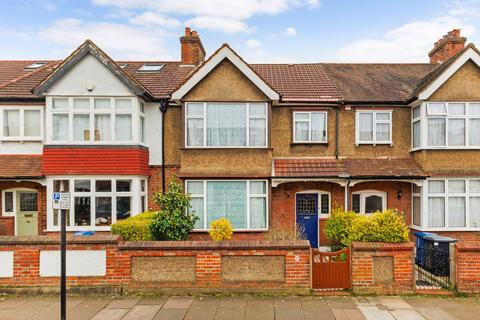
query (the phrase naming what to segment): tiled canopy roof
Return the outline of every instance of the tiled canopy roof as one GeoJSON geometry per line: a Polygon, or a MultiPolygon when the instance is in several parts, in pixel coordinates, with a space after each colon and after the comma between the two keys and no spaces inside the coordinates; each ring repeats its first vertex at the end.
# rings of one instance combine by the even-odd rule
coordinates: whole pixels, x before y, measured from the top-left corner
{"type": "Polygon", "coordinates": [[[318,177],[343,178],[347,177],[356,178],[388,178],[392,179],[399,178],[424,178],[426,176],[412,159],[343,159],[319,158],[276,158],[273,163],[274,167],[274,177],[289,178],[313,178],[318,177]]]}
{"type": "Polygon", "coordinates": [[[43,176],[42,169],[42,155],[0,155],[0,178],[39,178],[43,176]]]}

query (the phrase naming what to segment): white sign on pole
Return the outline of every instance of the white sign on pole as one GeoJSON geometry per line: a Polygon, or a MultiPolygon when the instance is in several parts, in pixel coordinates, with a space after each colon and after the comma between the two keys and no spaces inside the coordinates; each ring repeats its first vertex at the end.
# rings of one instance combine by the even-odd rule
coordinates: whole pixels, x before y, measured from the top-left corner
{"type": "Polygon", "coordinates": [[[53,209],[67,210],[70,209],[70,193],[66,192],[54,192],[53,195],[53,209]]]}

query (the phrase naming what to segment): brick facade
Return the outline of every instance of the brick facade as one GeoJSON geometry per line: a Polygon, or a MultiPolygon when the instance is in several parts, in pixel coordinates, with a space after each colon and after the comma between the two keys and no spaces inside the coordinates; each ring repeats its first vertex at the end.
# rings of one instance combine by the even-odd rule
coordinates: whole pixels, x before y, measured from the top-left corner
{"type": "MultiPolygon", "coordinates": [[[[153,195],[157,192],[162,190],[162,166],[150,166],[150,174],[148,182],[148,209],[159,210],[158,205],[155,204],[153,200],[153,195]]],[[[166,188],[168,188],[168,185],[172,179],[173,175],[177,175],[180,166],[167,165],[165,166],[166,188]]],[[[180,183],[181,183],[181,180],[177,178],[180,183]]]]}
{"type": "Polygon", "coordinates": [[[459,292],[480,294],[480,243],[478,240],[475,242],[461,242],[456,245],[456,275],[457,289],[459,292]]]}
{"type": "Polygon", "coordinates": [[[414,259],[414,243],[391,244],[383,243],[370,243],[354,242],[351,246],[351,251],[352,261],[351,265],[352,279],[352,289],[354,293],[369,294],[410,294],[414,292],[415,284],[414,259]]]}

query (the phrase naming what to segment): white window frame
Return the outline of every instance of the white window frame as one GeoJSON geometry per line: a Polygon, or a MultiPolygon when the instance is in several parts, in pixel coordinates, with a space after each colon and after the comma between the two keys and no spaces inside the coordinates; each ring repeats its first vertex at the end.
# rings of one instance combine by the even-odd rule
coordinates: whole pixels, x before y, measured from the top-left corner
{"type": "Polygon", "coordinates": [[[469,101],[471,102],[463,101],[432,101],[430,102],[423,102],[420,106],[420,117],[413,118],[413,108],[412,111],[412,137],[411,150],[414,151],[425,149],[430,150],[442,150],[447,149],[458,150],[471,149],[476,150],[480,149],[480,146],[470,146],[470,120],[475,119],[480,119],[480,115],[470,115],[470,104],[480,104],[480,101],[469,101]],[[428,119],[445,119],[446,124],[445,127],[445,146],[428,146],[428,119]],[[465,119],[465,145],[461,146],[448,146],[448,139],[449,119],[465,119]],[[465,104],[465,115],[448,115],[448,105],[459,103],[465,104]],[[429,103],[445,103],[445,113],[433,114],[429,115],[427,109],[429,103]],[[419,121],[420,121],[420,146],[414,148],[413,141],[413,123],[419,121]]]}
{"type": "Polygon", "coordinates": [[[359,214],[364,214],[369,215],[373,213],[365,213],[365,206],[366,202],[365,201],[366,197],[373,196],[377,196],[381,197],[383,210],[387,210],[387,192],[383,191],[375,190],[360,190],[362,191],[358,191],[352,192],[352,205],[353,203],[353,195],[360,195],[360,210],[359,214]]]}
{"type": "Polygon", "coordinates": [[[0,114],[1,133],[0,136],[2,141],[42,141],[44,133],[44,115],[43,106],[2,106],[0,114]],[[4,130],[3,126],[4,122],[4,111],[7,110],[19,111],[19,124],[20,136],[4,136],[4,130]],[[39,121],[40,127],[40,136],[25,136],[24,132],[25,128],[24,115],[25,111],[40,111],[40,117],[39,121]]]}
{"type": "Polygon", "coordinates": [[[357,146],[364,144],[379,145],[386,144],[392,145],[392,136],[393,110],[373,110],[359,109],[361,110],[356,110],[355,115],[355,142],[357,146]],[[360,114],[372,114],[373,120],[372,119],[373,127],[373,131],[372,140],[368,141],[360,140],[360,114]],[[389,124],[389,141],[377,141],[376,134],[376,130],[377,124],[389,124]],[[377,113],[389,113],[389,120],[377,120],[377,113]]]}
{"type": "Polygon", "coordinates": [[[204,232],[210,230],[208,224],[207,199],[207,182],[246,182],[247,194],[247,228],[237,229],[233,229],[234,232],[244,232],[249,231],[253,232],[262,231],[267,231],[269,227],[269,187],[268,180],[261,179],[257,180],[220,180],[210,179],[208,180],[185,180],[185,190],[188,191],[188,182],[203,182],[203,194],[189,194],[191,198],[203,198],[204,227],[203,229],[195,229],[192,231],[200,231],[204,232]],[[250,226],[250,198],[266,198],[266,224],[265,228],[251,229],[250,226]],[[265,182],[266,194],[250,194],[250,182],[265,182]]]}
{"type": "MultiPolygon", "coordinates": [[[[319,190],[303,190],[305,191],[300,191],[295,194],[317,194],[318,199],[317,202],[317,210],[319,219],[324,219],[330,217],[332,203],[331,205],[331,193],[327,191],[319,190]],[[326,214],[322,213],[322,209],[321,198],[322,195],[327,195],[329,203],[328,208],[328,212],[330,213],[326,214]]],[[[295,211],[297,207],[296,203],[295,203],[295,211]]],[[[296,202],[296,198],[295,196],[295,202],[296,202]]]]}
{"type": "Polygon", "coordinates": [[[411,226],[417,228],[422,226],[424,218],[423,217],[423,203],[424,201],[422,196],[424,187],[425,185],[420,186],[416,186],[416,185],[412,183],[411,190],[412,197],[411,204],[411,226]],[[414,221],[414,203],[413,198],[418,198],[420,202],[420,212],[418,213],[420,216],[420,224],[416,225],[414,221]],[[415,192],[415,187],[417,187],[421,188],[420,193],[415,192]]]}
{"type": "Polygon", "coordinates": [[[116,176],[107,176],[95,175],[89,176],[75,175],[73,176],[51,176],[47,178],[47,231],[60,231],[60,225],[54,225],[54,212],[52,202],[54,183],[55,180],[65,180],[69,182],[70,204],[69,217],[70,225],[67,225],[67,231],[109,231],[111,226],[95,226],[95,197],[112,197],[112,224],[116,222],[116,197],[131,196],[131,217],[141,213],[141,196],[145,194],[147,203],[148,181],[147,177],[134,175],[116,176]],[[75,215],[74,210],[74,200],[75,196],[91,197],[90,206],[90,226],[74,226],[74,219],[75,215]],[[95,192],[95,180],[112,180],[112,191],[108,192],[95,192]],[[74,180],[90,180],[90,192],[74,192],[74,180]],[[131,192],[116,192],[116,180],[131,180],[131,192]],[[145,180],[145,192],[141,192],[141,180],[145,180]]]}
{"type": "Polygon", "coordinates": [[[469,191],[469,184],[471,180],[480,180],[480,177],[437,177],[433,178],[429,178],[426,180],[422,189],[422,226],[420,227],[414,226],[418,229],[425,231],[480,231],[480,226],[476,227],[470,226],[470,197],[480,197],[480,192],[475,193],[469,191]],[[445,227],[432,227],[428,226],[428,201],[429,197],[439,197],[445,199],[445,227]],[[450,227],[449,224],[449,210],[448,212],[449,204],[448,205],[449,197],[465,197],[465,227],[450,227]],[[465,181],[465,193],[448,193],[448,183],[452,180],[456,181],[461,180],[465,181]],[[429,188],[429,181],[443,181],[445,184],[445,193],[430,193],[429,188]]]}
{"type": "Polygon", "coordinates": [[[316,144],[324,144],[328,143],[328,112],[326,111],[294,111],[293,114],[293,125],[292,123],[293,129],[293,142],[295,143],[316,144]],[[312,128],[311,126],[312,122],[311,117],[312,119],[312,114],[324,114],[325,116],[325,140],[313,141],[312,140],[312,128]],[[308,140],[302,141],[304,140],[296,140],[296,122],[308,122],[308,140]],[[307,114],[309,119],[305,120],[296,120],[296,116],[299,114],[307,114]]]}
{"type": "Polygon", "coordinates": [[[243,104],[247,107],[245,108],[246,116],[246,146],[207,146],[207,104],[214,104],[218,102],[186,102],[185,105],[184,116],[185,120],[184,129],[184,146],[187,148],[217,149],[222,148],[222,149],[227,148],[235,149],[240,148],[259,148],[257,149],[267,148],[269,139],[269,124],[268,120],[269,116],[268,103],[260,102],[221,102],[221,104],[243,104]],[[250,120],[253,119],[265,119],[265,145],[261,146],[250,146],[249,132],[250,120]],[[203,119],[203,145],[195,146],[188,146],[188,119],[203,119]],[[249,109],[251,104],[265,104],[265,116],[250,116],[249,109]],[[188,115],[188,108],[189,104],[203,104],[203,115],[188,115]]]}
{"type": "Polygon", "coordinates": [[[46,100],[46,106],[47,114],[46,121],[47,135],[46,144],[60,144],[89,145],[93,144],[98,145],[122,145],[120,144],[134,145],[138,144],[145,145],[141,140],[140,133],[140,117],[142,116],[146,119],[144,115],[140,111],[142,101],[136,97],[126,96],[107,97],[103,96],[49,96],[46,100]],[[74,141],[73,116],[80,114],[89,115],[89,121],[90,139],[87,141],[74,141]],[[125,114],[131,115],[131,119],[132,125],[131,130],[132,140],[117,140],[115,133],[116,124],[115,119],[116,115],[120,115],[125,114]],[[105,114],[110,115],[110,140],[95,141],[95,121],[94,117],[99,114],[105,114]],[[53,140],[53,114],[63,114],[68,116],[68,139],[58,140],[53,140]],[[131,99],[131,110],[116,110],[115,103],[116,99],[120,100],[127,99],[131,99]],[[110,109],[94,109],[94,99],[110,99],[110,109]],[[73,103],[74,99],[89,99],[89,109],[73,109],[73,103]],[[68,100],[68,106],[63,109],[53,109],[53,101],[58,98],[68,100]]]}

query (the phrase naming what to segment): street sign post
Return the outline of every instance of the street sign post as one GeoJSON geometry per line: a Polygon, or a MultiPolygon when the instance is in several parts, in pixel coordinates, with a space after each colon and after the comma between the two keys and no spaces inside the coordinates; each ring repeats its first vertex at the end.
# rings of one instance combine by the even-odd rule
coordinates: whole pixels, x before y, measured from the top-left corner
{"type": "Polygon", "coordinates": [[[61,306],[61,320],[66,320],[66,214],[70,207],[70,194],[66,192],[53,192],[53,209],[57,209],[60,210],[61,228],[61,275],[60,284],[61,306]]]}

